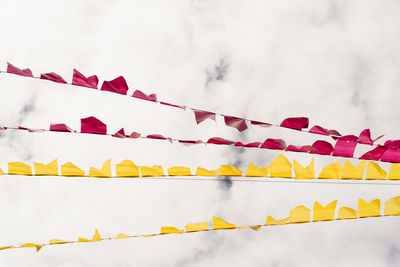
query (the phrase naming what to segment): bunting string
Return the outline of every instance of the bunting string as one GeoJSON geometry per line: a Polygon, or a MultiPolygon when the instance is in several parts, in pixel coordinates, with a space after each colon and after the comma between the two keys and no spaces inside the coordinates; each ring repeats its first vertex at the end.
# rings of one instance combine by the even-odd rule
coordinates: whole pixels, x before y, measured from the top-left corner
{"type": "Polygon", "coordinates": [[[76,240],[70,241],[59,239],[51,239],[46,243],[25,243],[18,245],[8,245],[0,247],[0,250],[31,247],[35,248],[37,252],[45,246],[86,242],[97,242],[109,240],[125,239],[141,237],[152,237],[171,234],[185,234],[208,231],[233,230],[239,230],[250,229],[258,232],[261,228],[275,226],[282,226],[292,224],[312,223],[316,222],[344,220],[354,220],[375,217],[396,216],[400,216],[400,195],[386,201],[384,205],[384,211],[381,215],[381,210],[380,199],[376,199],[369,202],[369,203],[359,197],[358,204],[358,210],[348,207],[340,207],[335,218],[337,204],[338,200],[334,200],[324,207],[316,200],[312,210],[302,205],[296,207],[290,210],[288,217],[281,219],[276,219],[269,215],[264,223],[262,224],[235,226],[237,224],[229,223],[222,219],[217,217],[212,217],[212,226],[210,229],[208,221],[191,223],[186,224],[183,230],[173,226],[162,226],[159,233],[139,235],[134,235],[119,233],[115,236],[106,238],[102,237],[96,228],[92,238],[84,238],[80,237],[76,240]]]}
{"type": "MultiPolygon", "coordinates": [[[[226,126],[234,128],[241,132],[248,129],[248,124],[264,127],[276,127],[283,128],[315,134],[329,136],[336,140],[338,139],[346,140],[350,139],[357,144],[373,145],[375,141],[384,136],[382,135],[375,139],[371,139],[371,134],[369,129],[363,130],[359,136],[353,135],[348,135],[342,136],[337,130],[330,130],[317,125],[314,126],[309,129],[309,119],[305,117],[286,118],[279,124],[264,122],[238,117],[223,114],[194,108],[183,105],[179,105],[157,100],[157,96],[153,94],[148,95],[137,89],[131,96],[137,99],[161,104],[170,107],[178,108],[184,110],[192,110],[195,116],[196,123],[199,124],[208,119],[216,121],[216,115],[223,117],[226,126]]],[[[98,90],[99,78],[95,75],[88,77],[85,76],[75,69],[73,69],[73,73],[72,82],[70,83],[65,80],[59,75],[53,72],[42,74],[38,77],[34,76],[30,69],[20,69],[7,62],[7,70],[0,70],[0,73],[14,74],[20,76],[34,78],[59,83],[89,88],[98,90]]],[[[123,95],[127,95],[129,88],[124,77],[120,76],[110,81],[104,81],[100,90],[123,95]]],[[[386,147],[400,149],[400,140],[387,140],[384,145],[386,147]]]]}
{"type": "MultiPolygon", "coordinates": [[[[111,159],[107,160],[100,169],[95,167],[91,167],[87,176],[83,170],[70,162],[61,165],[61,175],[60,174],[57,158],[48,164],[33,162],[33,168],[24,162],[8,162],[8,175],[47,176],[72,176],[79,177],[120,178],[179,176],[210,176],[251,177],[290,178],[298,180],[316,179],[369,180],[400,180],[400,164],[394,163],[387,172],[375,162],[362,160],[355,167],[347,160],[343,166],[338,162],[328,165],[323,168],[317,177],[315,173],[314,160],[313,158],[310,164],[304,167],[294,159],[292,163],[282,154],[275,158],[269,166],[265,167],[259,167],[250,163],[245,173],[240,169],[232,165],[221,165],[219,169],[209,170],[198,166],[194,175],[189,167],[176,166],[169,168],[165,175],[163,167],[159,165],[149,166],[137,166],[130,160],[125,160],[115,165],[115,170],[116,176],[112,175],[112,170],[111,159]]],[[[1,168],[0,174],[5,174],[1,168]]]]}

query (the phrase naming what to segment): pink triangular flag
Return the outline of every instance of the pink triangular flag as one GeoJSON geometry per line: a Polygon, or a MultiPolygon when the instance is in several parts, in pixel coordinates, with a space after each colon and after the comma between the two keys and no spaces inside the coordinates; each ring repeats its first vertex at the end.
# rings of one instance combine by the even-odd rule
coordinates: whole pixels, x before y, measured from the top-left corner
{"type": "Polygon", "coordinates": [[[328,142],[323,140],[317,140],[317,141],[313,143],[312,148],[313,146],[313,150],[310,151],[311,154],[315,154],[328,155],[332,154],[332,153],[334,149],[331,143],[328,142]]]}
{"type": "Polygon", "coordinates": [[[367,152],[360,157],[360,159],[370,160],[374,160],[376,161],[380,160],[387,149],[387,148],[384,147],[379,145],[375,148],[367,152]]]}
{"type": "Polygon", "coordinates": [[[122,138],[126,138],[125,131],[124,133],[124,128],[121,128],[120,130],[113,135],[112,135],[113,137],[122,138]]]}
{"type": "Polygon", "coordinates": [[[233,141],[218,137],[212,137],[214,138],[210,138],[207,142],[208,143],[214,144],[229,145],[234,144],[234,142],[233,141]]]}
{"type": "MultiPolygon", "coordinates": [[[[133,97],[149,101],[153,102],[157,102],[157,99],[156,94],[152,94],[148,95],[144,93],[139,90],[134,90],[136,91],[132,94],[132,98],[133,97]]],[[[171,107],[171,104],[170,105],[171,107]]]]}
{"type": "Polygon", "coordinates": [[[98,87],[98,79],[96,75],[85,77],[85,76],[75,69],[73,69],[73,73],[72,84],[75,85],[91,88],[97,89],[98,87]]]}
{"type": "Polygon", "coordinates": [[[29,77],[33,77],[33,75],[30,69],[28,68],[24,69],[20,69],[14,66],[10,63],[7,62],[7,73],[11,73],[16,74],[22,76],[29,77]]]}
{"type": "Polygon", "coordinates": [[[127,94],[128,88],[126,81],[123,76],[120,76],[110,81],[104,81],[101,87],[101,90],[120,94],[125,95],[127,94]]]}
{"type": "Polygon", "coordinates": [[[197,124],[199,124],[205,120],[207,119],[211,119],[215,121],[215,113],[200,110],[192,109],[194,113],[197,124]]]}
{"type": "Polygon", "coordinates": [[[286,144],[284,140],[280,139],[274,139],[268,138],[270,139],[266,139],[261,146],[261,148],[275,149],[278,150],[285,150],[286,148],[286,144]]]}
{"type": "Polygon", "coordinates": [[[282,127],[289,128],[293,129],[300,130],[304,128],[308,128],[309,123],[309,119],[306,117],[297,117],[293,118],[286,118],[285,121],[284,119],[280,125],[282,127]]]}
{"type": "Polygon", "coordinates": [[[246,123],[244,119],[238,118],[236,117],[224,116],[224,120],[226,125],[237,129],[240,133],[248,128],[246,123]]]}
{"type": "Polygon", "coordinates": [[[74,130],[73,130],[65,124],[61,123],[62,124],[53,124],[53,122],[50,126],[50,131],[54,131],[67,132],[74,132],[74,130]]]}
{"type": "Polygon", "coordinates": [[[107,128],[106,124],[105,124],[98,119],[92,116],[89,117],[81,119],[81,131],[82,133],[86,133],[103,134],[103,135],[107,134],[107,128]]]}
{"type": "Polygon", "coordinates": [[[48,73],[42,74],[41,73],[40,79],[54,81],[52,82],[62,83],[66,84],[67,82],[59,75],[53,72],[48,73]]]}

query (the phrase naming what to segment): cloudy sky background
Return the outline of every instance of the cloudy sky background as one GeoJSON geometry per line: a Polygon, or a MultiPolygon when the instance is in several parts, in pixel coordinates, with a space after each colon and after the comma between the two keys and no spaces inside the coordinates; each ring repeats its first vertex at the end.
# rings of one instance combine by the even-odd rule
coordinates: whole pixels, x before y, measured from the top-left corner
{"type": "MultiPolygon", "coordinates": [[[[37,74],[54,71],[70,81],[74,67],[86,75],[97,74],[101,80],[110,80],[120,75],[125,77],[132,93],[135,89],[157,94],[161,100],[263,121],[278,122],[290,116],[308,116],[312,123],[339,130],[343,134],[359,134],[363,128],[371,128],[373,137],[384,134],[386,139],[399,137],[400,61],[400,2],[396,1],[233,1],[40,1],[1,1],[0,56],[2,70],[7,60],[19,67],[29,67],[37,74]]],[[[186,223],[205,221],[216,215],[239,225],[264,223],[268,214],[283,219],[294,206],[303,205],[312,208],[315,199],[325,205],[338,198],[338,205],[356,208],[359,196],[368,201],[379,197],[384,201],[399,194],[398,186],[350,185],[279,183],[225,183],[210,181],[112,180],[77,178],[3,176],[0,180],[0,245],[47,241],[52,238],[73,239],[92,236],[96,227],[105,238],[119,233],[138,234],[158,232],[161,225],[172,225],[182,228],[186,223]]],[[[358,221],[341,221],[268,228],[255,232],[248,230],[215,232],[46,247],[38,253],[31,249],[4,250],[0,254],[0,266],[305,266],[344,266],[396,266],[400,265],[399,218],[371,218],[358,221]]],[[[92,115],[107,123],[110,134],[124,127],[127,132],[158,133],[171,137],[201,139],[217,136],[248,142],[281,137],[293,145],[311,144],[317,137],[282,129],[251,127],[240,135],[235,129],[225,127],[220,119],[195,126],[194,114],[113,94],[2,74],[0,78],[0,124],[45,128],[52,122],[64,122],[76,129],[80,128],[79,119],[92,115]]],[[[5,131],[0,134],[0,168],[7,170],[7,162],[16,161],[48,163],[56,157],[60,164],[71,161],[88,172],[90,166],[100,167],[110,157],[114,164],[129,158],[139,165],[188,166],[194,171],[198,165],[212,170],[222,164],[234,164],[244,170],[250,162],[266,167],[279,153],[267,150],[238,149],[221,146],[185,146],[154,140],[123,140],[111,137],[5,131]]],[[[312,157],[303,154],[285,153],[288,158],[307,166],[312,157]]],[[[317,173],[326,165],[338,159],[315,156],[317,173]]],[[[390,164],[381,164],[387,171],[390,164]]]]}

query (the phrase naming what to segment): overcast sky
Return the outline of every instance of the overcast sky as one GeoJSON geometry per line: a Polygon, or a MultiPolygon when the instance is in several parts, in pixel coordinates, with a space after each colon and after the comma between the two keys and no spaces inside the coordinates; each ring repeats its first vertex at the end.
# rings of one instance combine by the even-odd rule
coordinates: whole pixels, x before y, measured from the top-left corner
{"type": "MultiPolygon", "coordinates": [[[[278,123],[288,116],[308,116],[312,123],[339,130],[343,134],[359,134],[364,128],[371,128],[373,138],[385,133],[385,139],[399,138],[400,60],[400,2],[395,0],[369,1],[320,1],[239,1],[233,0],[151,1],[99,1],[8,1],[2,0],[0,8],[0,64],[3,71],[8,61],[20,67],[30,67],[36,75],[53,71],[70,81],[74,67],[86,75],[97,74],[101,81],[124,75],[132,92],[136,89],[157,94],[159,99],[227,114],[278,123]]],[[[356,208],[359,196],[369,202],[377,197],[384,201],[400,194],[399,186],[221,182],[209,181],[111,180],[76,178],[2,176],[0,180],[0,246],[25,242],[45,242],[52,238],[76,240],[78,236],[91,237],[97,227],[103,236],[114,236],[118,233],[139,234],[158,232],[163,224],[182,228],[186,223],[205,221],[217,216],[236,224],[263,224],[268,214],[278,218],[286,217],[291,208],[302,204],[312,209],[315,199],[324,205],[338,198],[338,205],[356,208]]],[[[249,230],[209,232],[186,235],[49,246],[36,253],[33,248],[0,251],[0,266],[306,266],[400,266],[399,218],[387,217],[352,221],[340,221],[266,228],[257,232],[249,230]]],[[[216,136],[248,142],[281,137],[293,145],[311,144],[317,137],[281,129],[251,127],[240,135],[235,129],[225,127],[219,117],[217,124],[209,120],[196,127],[193,114],[122,96],[10,75],[0,74],[0,124],[47,128],[50,122],[63,122],[79,130],[79,119],[93,115],[107,123],[110,134],[124,127],[127,132],[159,133],[176,138],[205,139],[216,136]]],[[[0,168],[7,171],[7,162],[16,161],[48,163],[56,157],[60,164],[70,161],[87,171],[91,165],[98,168],[110,157],[114,165],[127,158],[140,165],[189,166],[193,172],[198,165],[211,170],[222,164],[234,164],[244,170],[250,162],[266,167],[279,153],[268,150],[238,149],[220,146],[185,146],[154,140],[123,140],[111,137],[5,131],[0,134],[0,168]]],[[[315,156],[317,174],[325,164],[337,162],[336,158],[315,156]]],[[[310,155],[285,153],[290,160],[294,158],[305,166],[312,160],[310,155]]],[[[387,171],[391,164],[381,164],[387,171]]]]}

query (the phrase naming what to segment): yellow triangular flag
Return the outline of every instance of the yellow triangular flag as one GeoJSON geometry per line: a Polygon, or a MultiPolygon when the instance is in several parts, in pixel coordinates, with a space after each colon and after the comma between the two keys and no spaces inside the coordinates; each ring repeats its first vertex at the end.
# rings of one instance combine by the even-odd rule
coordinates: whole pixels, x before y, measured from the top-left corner
{"type": "Polygon", "coordinates": [[[8,245],[10,246],[2,246],[1,245],[0,250],[11,249],[16,248],[12,245],[8,245]]]}
{"type": "Polygon", "coordinates": [[[252,163],[250,163],[248,167],[246,172],[246,176],[251,177],[267,177],[268,175],[268,167],[262,168],[257,167],[257,166],[252,163]]]}
{"type": "Polygon", "coordinates": [[[310,222],[311,220],[311,210],[303,206],[299,206],[297,207],[296,207],[291,210],[290,209],[289,218],[289,223],[301,223],[310,222]]]}
{"type": "Polygon", "coordinates": [[[277,177],[292,178],[292,165],[283,154],[282,156],[282,154],[277,157],[274,160],[269,167],[270,177],[277,177]]]}
{"type": "Polygon", "coordinates": [[[191,176],[191,172],[190,168],[186,167],[172,167],[168,169],[168,175],[171,176],[191,176]]]}
{"type": "Polygon", "coordinates": [[[242,171],[234,166],[230,165],[221,165],[220,170],[220,176],[242,176],[242,171]]]}
{"type": "Polygon", "coordinates": [[[336,200],[334,201],[333,201],[324,207],[319,203],[320,202],[315,201],[313,212],[313,221],[323,221],[334,220],[336,206],[337,204],[337,200],[336,200]]]}
{"type": "Polygon", "coordinates": [[[366,161],[364,160],[361,161],[357,166],[353,166],[347,159],[344,165],[342,175],[342,179],[362,179],[364,173],[366,161]]]}
{"type": "Polygon", "coordinates": [[[312,158],[312,160],[310,164],[306,167],[301,166],[296,160],[293,160],[293,164],[295,175],[295,179],[314,179],[315,177],[314,162],[314,158],[312,158]]]}
{"type": "Polygon", "coordinates": [[[367,164],[366,180],[385,180],[387,175],[386,171],[381,168],[376,162],[369,161],[367,164]]]}
{"type": "Polygon", "coordinates": [[[268,226],[273,225],[286,225],[288,223],[289,219],[289,217],[283,219],[277,220],[276,221],[273,217],[269,216],[268,216],[264,225],[268,226]]]}
{"type": "Polygon", "coordinates": [[[201,167],[198,167],[196,171],[196,176],[218,176],[219,174],[219,169],[213,170],[208,170],[201,167]]]}
{"type": "Polygon", "coordinates": [[[20,247],[35,247],[37,252],[45,245],[43,244],[27,243],[20,245],[20,247]]]}
{"type": "Polygon", "coordinates": [[[337,163],[330,164],[323,168],[318,178],[321,179],[339,179],[341,174],[342,168],[341,164],[339,162],[335,162],[337,163]]]}
{"type": "Polygon", "coordinates": [[[101,241],[102,239],[99,233],[98,229],[95,229],[95,234],[93,236],[91,241],[101,241]]]}
{"type": "Polygon", "coordinates": [[[32,170],[31,166],[21,162],[9,162],[8,165],[8,172],[9,174],[22,175],[32,175],[32,170]]]}
{"type": "Polygon", "coordinates": [[[0,167],[0,175],[3,175],[4,173],[2,169],[0,167]]]}
{"type": "Polygon", "coordinates": [[[98,168],[91,167],[89,171],[89,177],[97,177],[106,178],[110,178],[112,177],[111,164],[111,159],[108,159],[103,165],[101,170],[97,169],[98,168]]]}
{"type": "Polygon", "coordinates": [[[389,170],[388,179],[391,180],[400,180],[400,165],[397,163],[393,163],[389,170]]]}
{"type": "Polygon", "coordinates": [[[234,229],[236,228],[235,224],[228,223],[222,219],[215,217],[213,217],[213,229],[234,229]]]}
{"type": "Polygon", "coordinates": [[[188,232],[206,231],[208,231],[208,222],[203,222],[199,223],[190,223],[185,226],[185,231],[188,232]]]}
{"type": "Polygon", "coordinates": [[[116,173],[117,177],[139,177],[139,168],[130,160],[125,160],[116,165],[116,173]]]}
{"type": "Polygon", "coordinates": [[[177,229],[176,227],[168,226],[162,226],[160,232],[160,234],[183,234],[184,231],[182,230],[177,229]]]}
{"type": "Polygon", "coordinates": [[[392,198],[387,201],[386,201],[384,209],[384,215],[387,216],[393,216],[400,215],[400,196],[399,196],[392,198]]]}
{"type": "Polygon", "coordinates": [[[359,201],[359,216],[360,218],[365,217],[373,217],[380,216],[380,200],[378,199],[373,200],[369,203],[365,202],[364,200],[360,198],[359,201]]]}
{"type": "Polygon", "coordinates": [[[115,239],[126,239],[131,238],[131,236],[121,233],[117,234],[114,238],[115,239]]]}
{"type": "Polygon", "coordinates": [[[49,244],[61,244],[72,243],[71,241],[67,241],[58,239],[51,239],[50,241],[49,239],[49,244]]]}
{"type": "Polygon", "coordinates": [[[74,163],[68,162],[61,166],[61,175],[64,176],[85,176],[85,172],[81,169],[73,164],[74,163]]]}
{"type": "Polygon", "coordinates": [[[38,163],[34,162],[33,164],[35,173],[35,175],[45,175],[58,176],[58,164],[57,159],[53,160],[53,161],[46,165],[42,163],[38,163]]]}
{"type": "Polygon", "coordinates": [[[164,174],[162,166],[156,165],[151,167],[145,166],[140,166],[141,177],[162,176],[164,176],[164,174]]]}
{"type": "Polygon", "coordinates": [[[356,219],[358,218],[357,213],[354,209],[347,207],[341,207],[339,210],[337,219],[356,219]]]}

